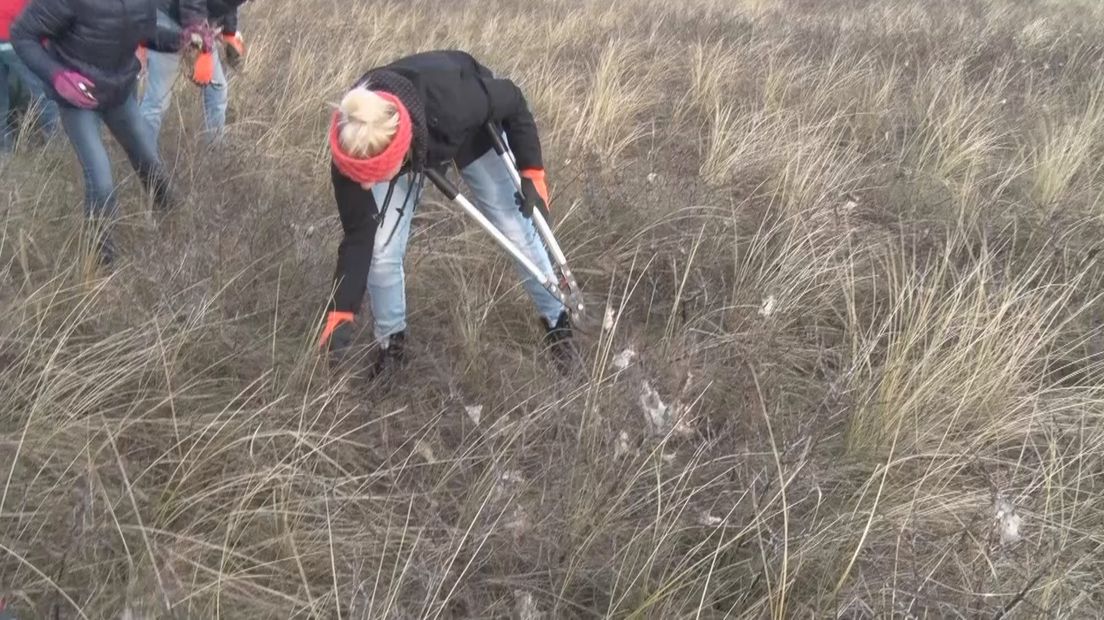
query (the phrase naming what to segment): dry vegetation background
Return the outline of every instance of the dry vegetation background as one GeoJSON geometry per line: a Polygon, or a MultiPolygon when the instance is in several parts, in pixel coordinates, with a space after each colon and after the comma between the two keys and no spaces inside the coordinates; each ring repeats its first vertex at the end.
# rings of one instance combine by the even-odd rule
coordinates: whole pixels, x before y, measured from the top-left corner
{"type": "Polygon", "coordinates": [[[438,1],[260,0],[244,15],[253,64],[233,81],[230,143],[215,153],[197,145],[199,95],[183,82],[162,143],[184,205],[170,224],[155,228],[132,178],[126,180],[123,263],[110,278],[90,273],[80,258],[80,187],[74,158],[63,141],[39,149],[30,136],[3,171],[0,258],[0,588],[21,618],[749,617],[1102,617],[1104,610],[1104,395],[1099,354],[1104,141],[1104,8],[1098,2],[965,0],[564,0],[438,1]],[[466,48],[528,91],[545,138],[558,230],[597,316],[584,338],[588,377],[558,379],[535,349],[540,333],[511,265],[483,234],[433,192],[420,210],[407,264],[415,360],[398,385],[373,387],[328,372],[312,348],[329,285],[338,235],[323,138],[329,106],[363,70],[405,52],[455,46],[466,48]]]}

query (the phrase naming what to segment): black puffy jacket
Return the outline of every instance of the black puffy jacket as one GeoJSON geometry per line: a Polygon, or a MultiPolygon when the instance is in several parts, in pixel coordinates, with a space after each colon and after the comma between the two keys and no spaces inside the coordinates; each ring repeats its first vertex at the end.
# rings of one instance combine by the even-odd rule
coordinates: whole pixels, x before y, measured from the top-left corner
{"type": "Polygon", "coordinates": [[[234,34],[237,30],[238,24],[238,8],[248,0],[160,0],[160,8],[179,24],[186,26],[205,21],[219,25],[224,33],[234,34]]]}
{"type": "Polygon", "coordinates": [[[122,103],[132,93],[140,67],[136,52],[139,45],[144,44],[157,51],[174,52],[179,50],[179,37],[156,27],[157,0],[32,0],[12,26],[11,43],[21,59],[45,83],[52,98],[65,105],[64,101],[51,87],[53,76],[63,70],[75,70],[92,81],[99,108],[110,108],[122,103]]]}
{"type": "Polygon", "coordinates": [[[205,22],[207,18],[206,0],[160,0],[158,8],[162,11],[178,24],[185,27],[205,22]]]}
{"type": "Polygon", "coordinates": [[[238,31],[238,10],[247,0],[207,0],[207,8],[208,18],[212,23],[216,23],[220,25],[224,33],[232,34],[238,31]]]}
{"type": "Polygon", "coordinates": [[[381,70],[393,72],[407,79],[414,87],[422,103],[428,140],[427,151],[423,156],[427,165],[436,166],[454,160],[462,168],[473,162],[493,147],[485,128],[486,123],[492,121],[502,126],[520,169],[543,168],[540,140],[535,122],[522,91],[511,81],[496,77],[468,53],[454,50],[420,53],[402,58],[368,73],[357,84],[371,83],[372,73],[381,70]]]}
{"type": "MultiPolygon", "coordinates": [[[[436,168],[453,160],[462,169],[492,149],[492,142],[484,126],[490,120],[502,126],[520,169],[543,168],[540,142],[534,118],[520,89],[510,80],[496,78],[470,55],[459,51],[435,51],[409,56],[368,72],[356,85],[391,92],[403,100],[415,121],[425,126],[414,130],[413,145],[415,166],[436,168]]],[[[378,206],[372,192],[345,176],[332,164],[331,179],[344,233],[339,249],[335,278],[336,284],[329,310],[357,313],[361,305],[373,256],[378,215],[388,205],[378,206]]],[[[404,205],[392,205],[394,209],[404,209],[404,205]]]]}

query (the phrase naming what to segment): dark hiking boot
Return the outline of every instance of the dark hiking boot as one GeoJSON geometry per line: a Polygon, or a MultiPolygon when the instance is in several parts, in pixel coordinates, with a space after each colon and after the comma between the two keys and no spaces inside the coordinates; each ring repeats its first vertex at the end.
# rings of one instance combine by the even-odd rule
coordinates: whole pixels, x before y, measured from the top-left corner
{"type": "Polygon", "coordinates": [[[114,242],[109,236],[102,237],[98,244],[98,255],[99,265],[106,269],[111,269],[114,265],[116,260],[117,252],[114,242]]]}
{"type": "Polygon", "coordinates": [[[389,336],[386,344],[379,349],[378,356],[370,372],[369,380],[388,378],[398,371],[405,363],[405,332],[401,331],[389,336]]]}
{"type": "Polygon", "coordinates": [[[155,220],[159,222],[164,219],[174,211],[177,203],[173,193],[171,184],[168,177],[162,169],[151,169],[142,168],[139,172],[146,190],[152,199],[152,214],[155,220]]]}
{"type": "Polygon", "coordinates": [[[153,203],[153,216],[156,221],[163,221],[176,211],[177,202],[167,185],[158,185],[154,192],[153,203]]]}
{"type": "Polygon", "coordinates": [[[574,334],[569,315],[564,311],[559,317],[555,324],[550,324],[546,319],[542,319],[546,332],[544,338],[544,346],[562,372],[582,367],[582,360],[574,341],[574,334]]]}
{"type": "Polygon", "coordinates": [[[92,257],[97,267],[110,270],[115,264],[117,257],[117,250],[112,229],[113,227],[108,221],[96,218],[88,222],[92,257]]]}

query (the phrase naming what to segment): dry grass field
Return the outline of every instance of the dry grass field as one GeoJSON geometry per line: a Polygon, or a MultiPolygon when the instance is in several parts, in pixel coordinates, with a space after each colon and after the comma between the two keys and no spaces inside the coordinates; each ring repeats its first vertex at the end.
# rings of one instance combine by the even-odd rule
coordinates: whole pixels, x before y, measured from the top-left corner
{"type": "MultiPolygon", "coordinates": [[[[129,618],[1098,618],[1104,616],[1104,379],[1100,247],[1104,232],[1104,5],[1094,0],[406,0],[258,0],[243,13],[251,64],[232,81],[230,138],[220,151],[199,144],[199,94],[182,81],[161,143],[183,203],[172,220],[156,226],[133,177],[124,180],[120,265],[111,275],[94,272],[83,258],[80,175],[64,139],[41,149],[29,135],[0,171],[0,593],[20,618],[129,618]],[[593,316],[581,336],[586,376],[559,377],[539,350],[540,329],[509,261],[472,222],[432,191],[419,210],[407,260],[413,361],[396,382],[374,386],[329,369],[313,347],[330,284],[340,230],[329,184],[325,133],[330,107],[362,71],[406,52],[459,46],[523,85],[543,131],[557,232],[587,293],[593,316]]],[[[116,148],[117,174],[129,172],[116,148]]]]}

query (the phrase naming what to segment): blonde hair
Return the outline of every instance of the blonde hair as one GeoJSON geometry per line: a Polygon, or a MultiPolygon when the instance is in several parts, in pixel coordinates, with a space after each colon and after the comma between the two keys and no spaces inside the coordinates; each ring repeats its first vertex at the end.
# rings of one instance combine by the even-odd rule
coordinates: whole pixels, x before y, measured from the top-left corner
{"type": "Polygon", "coordinates": [[[339,107],[342,120],[339,137],[342,149],[351,156],[361,158],[371,157],[379,154],[389,145],[397,132],[399,124],[399,113],[396,105],[364,87],[357,87],[348,92],[343,98],[339,107]]]}

